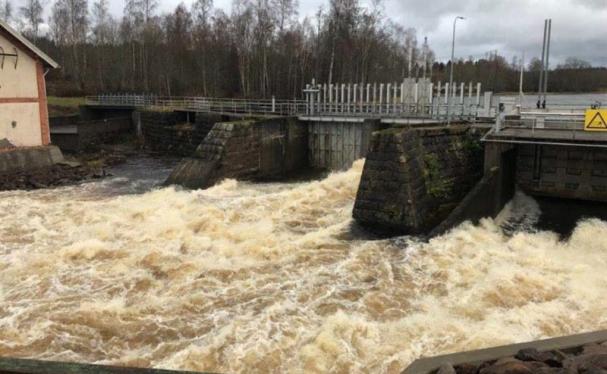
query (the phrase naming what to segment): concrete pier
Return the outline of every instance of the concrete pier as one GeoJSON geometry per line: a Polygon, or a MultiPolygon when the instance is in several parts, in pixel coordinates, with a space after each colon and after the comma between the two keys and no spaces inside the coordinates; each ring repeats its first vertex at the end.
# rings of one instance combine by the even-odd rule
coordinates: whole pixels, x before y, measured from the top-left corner
{"type": "Polygon", "coordinates": [[[374,133],[363,172],[353,212],[354,219],[364,227],[381,233],[396,234],[426,234],[443,221],[482,176],[482,148],[480,144],[481,133],[478,129],[463,125],[450,127],[392,128],[374,133]]]}
{"type": "Polygon", "coordinates": [[[291,173],[304,167],[307,163],[307,128],[294,118],[279,118],[260,120],[246,120],[216,123],[192,155],[183,159],[167,179],[166,184],[176,184],[189,188],[206,188],[226,178],[247,179],[268,179],[291,173]]]}

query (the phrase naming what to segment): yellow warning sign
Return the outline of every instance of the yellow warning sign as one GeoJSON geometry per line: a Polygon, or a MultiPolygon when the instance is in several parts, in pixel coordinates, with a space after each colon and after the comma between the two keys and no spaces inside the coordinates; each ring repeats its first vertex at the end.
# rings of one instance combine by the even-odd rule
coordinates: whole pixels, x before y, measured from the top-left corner
{"type": "Polygon", "coordinates": [[[607,131],[607,110],[603,110],[587,109],[585,115],[585,120],[584,131],[607,131]]]}

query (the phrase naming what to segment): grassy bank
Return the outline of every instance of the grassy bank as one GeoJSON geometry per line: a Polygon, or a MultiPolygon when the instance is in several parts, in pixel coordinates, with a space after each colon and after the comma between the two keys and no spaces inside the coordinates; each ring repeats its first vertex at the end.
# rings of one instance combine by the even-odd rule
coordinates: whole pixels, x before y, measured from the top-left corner
{"type": "Polygon", "coordinates": [[[48,100],[49,115],[51,117],[63,116],[77,114],[79,105],[83,105],[85,102],[85,97],[63,97],[49,96],[47,100],[48,100]]]}

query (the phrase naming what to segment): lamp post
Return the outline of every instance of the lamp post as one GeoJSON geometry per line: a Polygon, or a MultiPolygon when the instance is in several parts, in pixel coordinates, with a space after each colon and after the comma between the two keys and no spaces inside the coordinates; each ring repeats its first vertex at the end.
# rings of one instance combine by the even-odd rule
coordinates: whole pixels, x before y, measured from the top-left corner
{"type": "MultiPolygon", "coordinates": [[[[453,28],[452,45],[450,71],[449,87],[449,91],[453,90],[453,78],[454,58],[455,38],[456,24],[458,19],[464,20],[465,18],[460,16],[456,16],[453,22],[453,28]]],[[[451,103],[451,93],[452,92],[447,92],[447,126],[449,126],[451,121],[451,115],[450,111],[451,103]]]]}

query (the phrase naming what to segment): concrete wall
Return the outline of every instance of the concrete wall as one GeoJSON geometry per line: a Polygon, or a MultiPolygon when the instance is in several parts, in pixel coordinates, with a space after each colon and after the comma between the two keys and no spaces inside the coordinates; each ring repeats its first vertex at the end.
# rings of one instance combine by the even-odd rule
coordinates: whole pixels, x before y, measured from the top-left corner
{"type": "Polygon", "coordinates": [[[130,117],[115,118],[87,121],[82,121],[76,116],[69,116],[60,118],[53,118],[51,128],[51,139],[53,144],[58,146],[64,151],[76,152],[84,150],[92,145],[104,142],[112,141],[123,135],[133,131],[133,128],[130,117]]]}
{"type": "Polygon", "coordinates": [[[364,158],[367,153],[372,132],[383,128],[379,121],[375,120],[366,120],[362,122],[330,121],[321,121],[309,122],[308,127],[308,145],[309,163],[311,167],[316,168],[332,170],[338,170],[350,168],[353,162],[361,158],[364,158]]]}
{"type": "Polygon", "coordinates": [[[307,166],[307,129],[305,125],[300,123],[294,118],[278,118],[261,120],[247,120],[216,123],[192,156],[184,159],[173,171],[167,180],[165,184],[177,184],[190,188],[206,188],[226,178],[249,179],[270,179],[280,177],[307,166]]]}
{"type": "Polygon", "coordinates": [[[9,173],[26,170],[48,167],[56,163],[63,161],[63,156],[60,150],[55,146],[40,146],[36,147],[31,147],[17,148],[7,151],[0,152],[0,174],[9,173]]]}
{"type": "Polygon", "coordinates": [[[355,220],[365,227],[375,231],[400,234],[426,234],[446,218],[482,176],[482,148],[479,143],[480,131],[466,126],[454,126],[437,128],[396,128],[380,131],[373,134],[355,203],[353,214],[355,220]]]}
{"type": "Polygon", "coordinates": [[[531,195],[536,195],[596,201],[607,201],[607,149],[599,148],[563,146],[533,145],[517,145],[517,171],[516,178],[518,186],[525,192],[531,195]]]}
{"type": "Polygon", "coordinates": [[[41,128],[41,115],[40,111],[37,61],[0,33],[0,45],[6,53],[14,53],[14,48],[17,47],[18,53],[18,63],[15,69],[15,60],[12,56],[4,58],[4,65],[0,70],[0,139],[5,138],[17,146],[35,146],[43,144],[43,136],[41,128]]]}
{"type": "MultiPolygon", "coordinates": [[[[502,363],[513,360],[513,356],[524,350],[530,353],[538,352],[537,356],[540,356],[539,352],[554,353],[554,357],[549,354],[543,356],[550,358],[561,358],[552,361],[553,365],[559,362],[563,364],[568,355],[576,353],[583,353],[586,359],[591,359],[602,353],[595,348],[607,341],[607,329],[598,331],[547,339],[488,348],[470,351],[455,353],[432,357],[427,357],[416,360],[401,373],[404,374],[455,373],[454,369],[440,371],[444,367],[456,367],[458,372],[475,373],[479,371],[480,366],[484,363],[497,361],[501,359],[505,359],[502,363]],[[587,352],[582,348],[586,347],[594,348],[594,352],[590,350],[587,352]]],[[[481,372],[494,373],[579,373],[575,368],[552,367],[528,368],[519,366],[517,369],[491,368],[486,364],[481,372]]],[[[604,371],[597,368],[579,372],[592,373],[604,371]]],[[[576,360],[572,360],[568,363],[576,363],[576,360]]]]}
{"type": "Polygon", "coordinates": [[[131,116],[129,115],[136,110],[134,108],[124,107],[111,107],[113,108],[93,106],[81,105],[79,108],[79,117],[83,120],[95,120],[111,118],[131,116]]]}
{"type": "Polygon", "coordinates": [[[209,115],[200,114],[197,116],[193,114],[189,115],[183,112],[160,112],[142,111],[139,116],[141,123],[141,129],[145,142],[146,146],[153,150],[169,154],[183,156],[190,156],[202,142],[215,123],[222,121],[222,116],[209,114],[209,115]]]}

